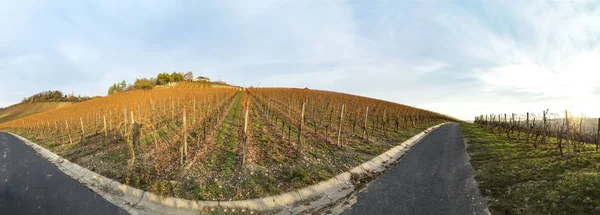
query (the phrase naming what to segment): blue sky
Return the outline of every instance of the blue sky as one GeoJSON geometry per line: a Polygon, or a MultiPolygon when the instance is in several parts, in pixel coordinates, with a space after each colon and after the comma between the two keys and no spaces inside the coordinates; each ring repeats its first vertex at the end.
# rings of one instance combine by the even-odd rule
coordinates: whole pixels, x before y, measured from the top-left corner
{"type": "Polygon", "coordinates": [[[18,102],[24,97],[44,90],[55,89],[85,95],[105,95],[109,85],[124,79],[131,83],[136,77],[150,77],[160,72],[185,71],[243,86],[269,86],[302,87],[337,91],[373,97],[432,110],[465,119],[484,113],[541,111],[547,108],[557,112],[567,109],[600,117],[600,3],[590,1],[311,1],[146,1],[23,1],[3,1],[0,10],[0,107],[18,102]]]}

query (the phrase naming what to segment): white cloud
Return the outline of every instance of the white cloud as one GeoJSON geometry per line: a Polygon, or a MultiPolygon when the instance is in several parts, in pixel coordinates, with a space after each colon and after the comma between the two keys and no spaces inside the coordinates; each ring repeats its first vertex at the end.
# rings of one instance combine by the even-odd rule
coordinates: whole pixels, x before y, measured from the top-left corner
{"type": "Polygon", "coordinates": [[[461,8],[457,12],[439,15],[438,22],[450,32],[448,36],[452,42],[456,43],[457,52],[472,61],[465,61],[472,64],[469,69],[481,85],[478,92],[470,92],[470,97],[456,96],[457,100],[431,104],[429,106],[442,109],[439,104],[447,105],[449,113],[465,116],[476,111],[483,113],[516,112],[524,112],[542,108],[550,108],[555,110],[574,109],[583,111],[594,116],[600,116],[600,110],[597,111],[599,95],[593,92],[600,87],[600,38],[596,36],[600,34],[600,7],[594,7],[585,2],[542,2],[515,4],[508,2],[482,2],[483,8],[495,8],[503,12],[500,16],[496,14],[482,15],[483,11],[468,11],[461,8]],[[460,108],[462,102],[474,106],[472,110],[466,111],[460,108]]]}
{"type": "Polygon", "coordinates": [[[437,61],[429,61],[425,63],[424,64],[415,66],[414,68],[417,72],[422,73],[428,73],[432,72],[448,67],[449,65],[445,63],[437,61]]]}
{"type": "Polygon", "coordinates": [[[512,90],[526,92],[534,92],[545,93],[558,87],[565,84],[563,83],[559,83],[561,80],[558,74],[542,66],[530,64],[517,64],[513,65],[506,65],[486,70],[475,70],[475,75],[486,84],[488,88],[498,87],[502,90],[510,89],[512,90]]]}

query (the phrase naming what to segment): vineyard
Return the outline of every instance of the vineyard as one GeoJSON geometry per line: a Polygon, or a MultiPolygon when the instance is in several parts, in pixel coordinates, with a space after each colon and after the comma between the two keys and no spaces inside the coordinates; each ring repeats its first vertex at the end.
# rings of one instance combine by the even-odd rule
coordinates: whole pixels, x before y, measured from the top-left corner
{"type": "Polygon", "coordinates": [[[505,133],[508,138],[524,138],[527,143],[531,143],[536,149],[540,145],[548,146],[548,144],[553,144],[548,147],[556,147],[562,156],[571,154],[571,152],[582,152],[589,151],[591,146],[595,145],[595,149],[591,148],[591,150],[599,151],[600,139],[600,118],[596,119],[588,118],[584,116],[577,117],[569,116],[569,112],[565,110],[564,115],[557,113],[551,113],[547,110],[541,113],[511,114],[487,115],[483,115],[476,117],[475,122],[486,126],[494,133],[505,133]]]}
{"type": "Polygon", "coordinates": [[[477,117],[474,124],[466,123],[462,124],[462,134],[467,144],[471,163],[475,171],[475,178],[492,214],[597,214],[600,210],[600,177],[599,170],[600,154],[598,150],[600,138],[599,119],[574,114],[570,112],[552,113],[547,110],[540,113],[510,114],[493,114],[477,117]]]}
{"type": "Polygon", "coordinates": [[[232,200],[262,197],[288,191],[319,182],[364,162],[431,126],[443,122],[456,120],[448,116],[391,102],[332,92],[303,89],[277,88],[259,88],[211,87],[183,82],[172,88],[162,88],[118,93],[1,124],[0,130],[10,131],[25,137],[69,160],[108,177],[138,188],[165,195],[200,200],[232,200]]]}

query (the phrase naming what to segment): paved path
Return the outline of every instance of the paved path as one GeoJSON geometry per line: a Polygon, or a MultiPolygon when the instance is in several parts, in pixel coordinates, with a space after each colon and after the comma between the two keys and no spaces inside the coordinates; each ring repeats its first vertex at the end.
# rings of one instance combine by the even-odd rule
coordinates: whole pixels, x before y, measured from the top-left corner
{"type": "Polygon", "coordinates": [[[447,124],[437,129],[427,136],[419,143],[394,167],[370,184],[366,189],[357,194],[357,203],[342,213],[345,215],[358,214],[446,214],[450,215],[487,214],[485,201],[480,194],[473,178],[473,173],[463,141],[461,137],[459,124],[447,124]]]}
{"type": "Polygon", "coordinates": [[[0,214],[80,214],[87,215],[100,214],[104,215],[109,214],[128,214],[125,211],[110,203],[94,192],[88,189],[77,181],[64,174],[63,172],[41,157],[31,148],[15,137],[9,134],[0,132],[0,214]]]}

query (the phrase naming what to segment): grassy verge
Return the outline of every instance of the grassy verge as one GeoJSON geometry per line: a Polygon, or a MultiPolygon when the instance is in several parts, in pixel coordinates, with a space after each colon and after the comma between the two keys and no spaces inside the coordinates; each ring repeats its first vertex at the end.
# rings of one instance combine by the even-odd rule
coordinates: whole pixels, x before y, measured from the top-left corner
{"type": "Polygon", "coordinates": [[[462,127],[462,134],[467,143],[472,166],[475,170],[475,176],[482,194],[486,197],[491,214],[600,214],[600,177],[598,173],[600,169],[600,153],[595,152],[593,145],[587,145],[571,156],[562,157],[557,147],[557,139],[550,138],[548,144],[541,145],[536,148],[524,138],[524,133],[510,139],[504,134],[495,134],[490,130],[479,125],[464,123],[462,127]]]}
{"type": "Polygon", "coordinates": [[[219,151],[220,156],[213,154],[209,160],[210,163],[220,166],[221,174],[231,174],[235,170],[236,162],[236,151],[237,145],[241,143],[238,138],[238,132],[239,124],[241,116],[241,112],[242,106],[240,100],[240,94],[238,94],[235,99],[233,105],[227,115],[222,125],[218,128],[217,139],[217,144],[220,150],[219,151]]]}

